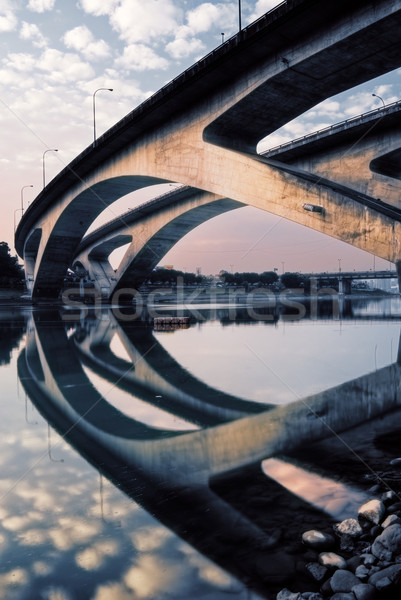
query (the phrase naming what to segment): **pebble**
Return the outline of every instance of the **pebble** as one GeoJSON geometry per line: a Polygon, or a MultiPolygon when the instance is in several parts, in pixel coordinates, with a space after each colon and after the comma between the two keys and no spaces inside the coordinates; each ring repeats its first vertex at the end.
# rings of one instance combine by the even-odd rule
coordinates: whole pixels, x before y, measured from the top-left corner
{"type": "Polygon", "coordinates": [[[276,600],[301,600],[302,598],[301,594],[297,592],[295,593],[292,592],[286,588],[285,588],[279,592],[276,597],[276,600]]]}
{"type": "Polygon", "coordinates": [[[361,518],[373,523],[373,524],[378,525],[380,524],[384,516],[385,512],[385,507],[383,501],[376,499],[374,499],[367,502],[360,507],[358,511],[358,518],[361,519],[361,518]]]}
{"type": "MultiPolygon", "coordinates": [[[[310,548],[306,553],[320,552],[317,563],[313,558],[303,568],[320,588],[320,592],[292,592],[286,589],[277,594],[277,600],[332,600],[377,600],[387,598],[388,594],[401,600],[401,506],[400,497],[396,492],[388,491],[381,495],[381,500],[375,498],[362,505],[357,512],[358,519],[349,518],[333,525],[336,538],[327,533],[317,530],[306,531],[302,536],[303,543],[310,548]]],[[[392,466],[401,466],[401,457],[391,462],[392,466]]]]}
{"type": "Polygon", "coordinates": [[[334,593],[335,592],[351,592],[352,587],[360,583],[360,581],[354,574],[349,571],[342,569],[338,569],[340,570],[335,571],[330,580],[330,585],[334,593]]]}
{"type": "Polygon", "coordinates": [[[387,527],[375,540],[372,546],[372,554],[381,560],[387,561],[391,561],[393,553],[401,553],[401,524],[394,524],[387,527]]]}
{"type": "Polygon", "coordinates": [[[366,581],[368,578],[369,574],[369,570],[367,566],[365,565],[359,565],[356,570],[355,573],[356,577],[362,581],[366,581]]]}
{"type": "Polygon", "coordinates": [[[335,541],[333,536],[327,533],[322,532],[317,530],[309,530],[304,532],[302,536],[302,542],[306,545],[314,549],[319,550],[323,550],[328,549],[333,546],[335,541]]]}
{"type": "Polygon", "coordinates": [[[401,520],[397,515],[393,514],[391,515],[390,515],[383,521],[381,525],[383,529],[384,529],[390,525],[397,523],[401,524],[401,520]]]}
{"type": "Polygon", "coordinates": [[[314,562],[315,563],[307,563],[305,566],[306,571],[315,581],[319,582],[323,581],[327,573],[327,568],[318,563],[314,562]]]}
{"type": "Polygon", "coordinates": [[[352,518],[348,518],[339,523],[335,524],[333,528],[335,532],[338,536],[348,536],[352,538],[359,537],[363,532],[362,528],[360,524],[356,519],[352,518]]]}
{"type": "Polygon", "coordinates": [[[361,583],[356,585],[352,588],[352,591],[355,596],[356,600],[374,600],[376,595],[375,589],[372,585],[368,584],[361,583]]]}
{"type": "Polygon", "coordinates": [[[346,569],[347,564],[344,558],[337,554],[333,552],[324,552],[319,554],[319,563],[324,566],[328,568],[335,569],[346,569]]]}

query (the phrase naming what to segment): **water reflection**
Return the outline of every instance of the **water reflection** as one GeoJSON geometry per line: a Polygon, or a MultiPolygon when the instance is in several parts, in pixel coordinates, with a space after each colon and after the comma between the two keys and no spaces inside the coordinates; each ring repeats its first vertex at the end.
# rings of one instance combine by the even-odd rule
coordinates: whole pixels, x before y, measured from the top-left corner
{"type": "MultiPolygon", "coordinates": [[[[168,341],[207,332],[216,320],[228,333],[229,309],[217,308],[203,314],[213,319],[173,333],[153,331],[151,324],[117,319],[108,311],[67,322],[60,313],[34,312],[27,326],[26,343],[18,358],[18,375],[29,399],[44,418],[18,440],[12,426],[5,430],[3,468],[8,448],[21,444],[22,476],[14,463],[3,470],[1,521],[4,553],[9,550],[19,568],[0,570],[0,593],[8,598],[34,597],[71,597],[79,588],[83,598],[124,600],[129,597],[150,598],[224,598],[228,592],[236,598],[274,598],[277,590],[297,576],[297,589],[312,589],[294,567],[307,556],[299,541],[303,529],[330,527],[331,520],[350,516],[367,495],[363,475],[372,456],[371,439],[385,440],[400,418],[400,365],[395,361],[366,368],[360,376],[283,405],[256,401],[209,386],[193,371],[184,367],[170,351],[168,341]],[[76,467],[73,448],[95,468],[94,473],[76,467]],[[350,447],[362,458],[356,478],[355,455],[350,456],[350,447]],[[122,491],[131,502],[125,504],[116,491],[122,491]]],[[[232,327],[245,331],[247,316],[239,306],[232,327]]],[[[341,317],[358,322],[357,311],[368,308],[357,304],[341,317]]],[[[266,332],[269,321],[262,317],[259,324],[266,332]]],[[[312,319],[306,310],[304,324],[312,319]]]]}

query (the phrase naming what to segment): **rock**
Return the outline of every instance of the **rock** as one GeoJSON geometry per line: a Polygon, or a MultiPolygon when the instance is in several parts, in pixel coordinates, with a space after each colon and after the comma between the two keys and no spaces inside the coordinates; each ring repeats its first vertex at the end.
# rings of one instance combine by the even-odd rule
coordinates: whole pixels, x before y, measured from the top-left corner
{"type": "Polygon", "coordinates": [[[278,593],[276,597],[276,600],[301,600],[301,594],[297,592],[294,593],[289,590],[285,588],[279,592],[278,593]]]}
{"type": "Polygon", "coordinates": [[[388,590],[393,587],[392,581],[388,577],[384,577],[380,579],[379,579],[376,584],[376,589],[379,591],[384,591],[388,590]]]}
{"type": "Polygon", "coordinates": [[[351,572],[343,569],[338,569],[340,570],[335,571],[330,580],[330,585],[334,593],[335,592],[351,592],[353,586],[360,584],[360,580],[351,572]]]}
{"type": "Polygon", "coordinates": [[[331,600],[355,600],[355,595],[352,593],[345,593],[341,592],[339,593],[335,593],[332,597],[331,595],[331,600]]]}
{"type": "Polygon", "coordinates": [[[355,572],[355,576],[362,581],[366,581],[368,579],[369,573],[369,569],[364,565],[359,565],[356,570],[355,572]]]}
{"type": "Polygon", "coordinates": [[[352,592],[354,593],[356,600],[374,600],[375,596],[376,596],[375,589],[372,585],[368,584],[361,583],[361,584],[356,585],[352,588],[352,592]]]}
{"type": "Polygon", "coordinates": [[[369,553],[365,553],[367,554],[363,554],[359,557],[361,558],[364,565],[368,566],[372,566],[376,561],[377,560],[375,556],[369,553]]]}
{"type": "Polygon", "coordinates": [[[393,503],[388,507],[387,511],[389,514],[398,513],[401,511],[401,502],[398,501],[393,503]]]}
{"type": "Polygon", "coordinates": [[[331,596],[333,592],[330,585],[330,579],[328,579],[321,585],[320,590],[321,593],[324,597],[331,596]]]}
{"type": "Polygon", "coordinates": [[[381,499],[386,506],[388,506],[397,500],[397,493],[392,490],[390,490],[382,494],[381,499]]]}
{"type": "Polygon", "coordinates": [[[370,538],[375,538],[379,535],[380,535],[383,529],[381,526],[377,525],[376,525],[372,527],[369,532],[370,538]]]}
{"type": "Polygon", "coordinates": [[[363,562],[362,557],[363,555],[360,556],[356,555],[351,557],[346,561],[347,567],[346,565],[346,570],[351,570],[349,571],[355,572],[356,568],[363,562]]]}
{"type": "Polygon", "coordinates": [[[332,535],[316,530],[308,530],[302,534],[302,542],[306,545],[314,549],[319,550],[326,550],[330,548],[334,545],[335,541],[332,535]]]}
{"type": "Polygon", "coordinates": [[[344,558],[333,552],[324,552],[319,554],[319,563],[324,566],[331,569],[346,569],[347,564],[344,558]]]}
{"type": "Polygon", "coordinates": [[[376,499],[372,499],[361,506],[358,511],[358,519],[364,519],[377,525],[381,522],[385,514],[385,508],[384,503],[380,500],[376,499]]]}
{"type": "Polygon", "coordinates": [[[352,538],[359,537],[363,532],[362,528],[360,524],[356,519],[352,518],[348,518],[341,522],[337,523],[333,526],[335,533],[339,536],[348,536],[352,538]]]}
{"type": "Polygon", "coordinates": [[[327,568],[317,563],[308,563],[304,566],[306,571],[315,581],[320,582],[322,582],[325,578],[328,572],[327,568]]]}
{"type": "Polygon", "coordinates": [[[385,587],[389,587],[388,581],[390,581],[391,585],[398,584],[401,580],[401,564],[396,564],[398,565],[393,565],[377,572],[370,576],[368,582],[369,584],[374,586],[378,589],[385,589],[385,587]],[[383,582],[379,585],[380,580],[383,582]]]}
{"type": "Polygon", "coordinates": [[[384,529],[390,525],[398,523],[401,524],[401,518],[394,514],[391,514],[383,521],[381,525],[383,529],[384,529]]]}
{"type": "Polygon", "coordinates": [[[301,598],[304,600],[323,600],[323,599],[322,595],[316,592],[305,592],[301,594],[301,598]]]}
{"type": "Polygon", "coordinates": [[[398,554],[401,552],[401,524],[394,524],[385,528],[381,534],[376,538],[372,545],[372,554],[381,560],[390,561],[394,552],[398,554]]]}

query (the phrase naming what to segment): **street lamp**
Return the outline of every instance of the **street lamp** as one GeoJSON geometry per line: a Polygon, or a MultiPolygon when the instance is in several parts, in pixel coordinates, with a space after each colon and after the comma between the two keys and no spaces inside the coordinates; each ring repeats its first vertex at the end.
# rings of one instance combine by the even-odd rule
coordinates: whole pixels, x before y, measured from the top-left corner
{"type": "Polygon", "coordinates": [[[47,152],[58,152],[58,149],[48,149],[44,151],[42,158],[42,165],[43,183],[43,189],[45,186],[45,156],[47,152]]]}
{"type": "Polygon", "coordinates": [[[338,258],[339,268],[339,273],[341,273],[341,258],[338,258]]]}
{"type": "Polygon", "coordinates": [[[382,97],[374,93],[371,94],[373,95],[371,96],[376,97],[381,100],[382,104],[383,102],[383,107],[385,107],[385,103],[382,97]]]}
{"type": "Polygon", "coordinates": [[[240,32],[242,28],[241,15],[241,0],[238,0],[239,19],[239,30],[240,32]]]}
{"type": "Polygon", "coordinates": [[[95,105],[95,97],[97,92],[103,90],[112,92],[114,90],[111,88],[98,88],[93,94],[93,122],[94,142],[95,145],[96,141],[96,124],[95,105]]]}
{"type": "Polygon", "coordinates": [[[21,217],[22,217],[24,212],[23,201],[23,190],[26,188],[31,187],[32,189],[33,185],[26,185],[22,187],[20,192],[21,202],[21,210],[22,214],[21,217]]]}

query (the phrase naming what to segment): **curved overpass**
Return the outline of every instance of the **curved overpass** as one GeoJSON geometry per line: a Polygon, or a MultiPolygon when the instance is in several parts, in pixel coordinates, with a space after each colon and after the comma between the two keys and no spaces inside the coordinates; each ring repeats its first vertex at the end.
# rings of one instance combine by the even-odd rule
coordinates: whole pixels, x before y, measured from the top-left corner
{"type": "Polygon", "coordinates": [[[327,97],[396,68],[401,64],[401,41],[398,34],[401,24],[401,0],[390,0],[323,3],[317,0],[292,0],[282,4],[245,29],[182,74],[119,122],[76,158],[45,188],[26,212],[17,229],[15,242],[17,251],[24,258],[28,285],[34,299],[58,297],[65,273],[85,232],[104,208],[125,194],[155,183],[174,181],[206,191],[219,197],[254,206],[303,224],[395,262],[399,257],[400,226],[398,220],[366,205],[343,185],[257,155],[255,149],[258,140],[327,97]],[[301,200],[323,206],[324,216],[306,216],[301,200]]]}

